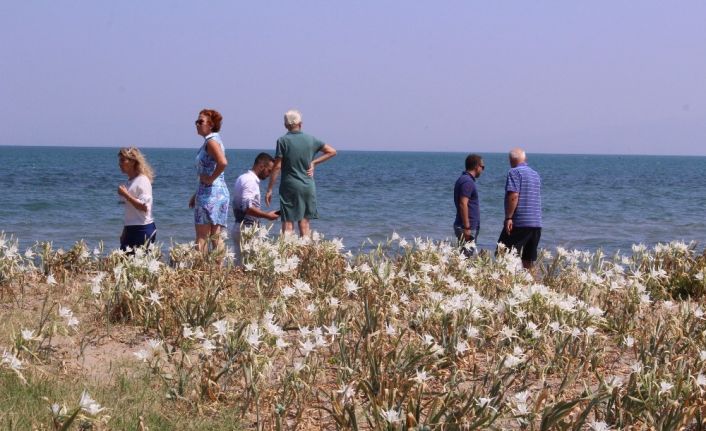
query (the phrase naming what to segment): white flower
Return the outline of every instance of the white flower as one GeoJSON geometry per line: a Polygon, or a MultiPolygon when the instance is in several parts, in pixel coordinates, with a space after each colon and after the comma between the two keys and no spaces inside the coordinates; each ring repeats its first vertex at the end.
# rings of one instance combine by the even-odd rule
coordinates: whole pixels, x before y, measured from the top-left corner
{"type": "Polygon", "coordinates": [[[706,376],[702,375],[704,374],[699,373],[696,378],[696,383],[700,388],[706,386],[706,376]]]}
{"type": "Polygon", "coordinates": [[[502,335],[502,338],[508,340],[512,340],[512,338],[517,338],[516,331],[514,328],[510,328],[506,326],[502,326],[504,327],[500,330],[500,335],[502,335]]]}
{"type": "Polygon", "coordinates": [[[67,318],[73,316],[73,312],[67,307],[59,306],[58,312],[60,317],[65,318],[67,318]]]}
{"type": "Polygon", "coordinates": [[[631,368],[632,372],[638,374],[642,372],[643,368],[643,363],[640,361],[635,361],[631,366],[631,368]]]}
{"type": "Polygon", "coordinates": [[[296,293],[296,290],[293,288],[288,286],[283,289],[282,290],[282,296],[286,298],[290,297],[291,296],[296,293]]]}
{"type": "Polygon", "coordinates": [[[11,369],[17,372],[23,368],[22,363],[15,355],[10,352],[4,351],[1,359],[0,363],[4,363],[8,365],[11,369]]]}
{"type": "Polygon", "coordinates": [[[523,359],[512,354],[507,354],[505,357],[503,365],[506,367],[511,369],[515,367],[523,362],[523,359]]]}
{"type": "Polygon", "coordinates": [[[30,247],[25,252],[24,254],[25,258],[30,259],[32,259],[33,258],[35,254],[30,247]]]}
{"type": "Polygon", "coordinates": [[[628,336],[624,339],[623,343],[629,348],[633,347],[635,342],[635,340],[632,336],[628,336]]]}
{"type": "Polygon", "coordinates": [[[459,355],[463,355],[465,352],[469,350],[469,346],[467,342],[463,340],[460,340],[456,345],[456,351],[459,355]]]}
{"type": "Polygon", "coordinates": [[[704,315],[704,311],[702,310],[700,306],[698,306],[694,311],[694,315],[697,319],[701,319],[704,315]]]}
{"type": "Polygon", "coordinates": [[[336,392],[342,395],[344,402],[344,404],[349,400],[355,395],[355,390],[353,387],[353,383],[350,383],[346,385],[342,385],[340,389],[336,392]]]}
{"type": "Polygon", "coordinates": [[[381,412],[380,413],[384,420],[385,419],[388,423],[392,424],[397,422],[400,421],[400,412],[397,411],[393,409],[389,409],[389,410],[381,412]]]}
{"type": "Polygon", "coordinates": [[[699,354],[700,358],[700,361],[706,361],[706,350],[701,350],[699,354]]]}
{"type": "Polygon", "coordinates": [[[286,342],[283,338],[278,337],[276,340],[276,347],[279,349],[283,349],[289,346],[290,344],[286,342]]]}
{"type": "Polygon", "coordinates": [[[477,403],[478,407],[483,408],[490,405],[494,397],[489,398],[485,397],[479,397],[476,402],[476,405],[477,403]]]}
{"type": "Polygon", "coordinates": [[[330,297],[328,301],[330,306],[333,308],[336,308],[339,304],[339,299],[334,297],[330,297]]]}
{"type": "Polygon", "coordinates": [[[333,339],[340,334],[338,326],[333,323],[329,326],[324,326],[329,336],[333,337],[331,338],[333,339]]]}
{"type": "Polygon", "coordinates": [[[188,324],[183,324],[183,327],[182,336],[187,339],[192,339],[193,335],[194,337],[194,332],[188,324]]]}
{"type": "Polygon", "coordinates": [[[248,328],[248,332],[246,340],[251,347],[257,349],[261,343],[260,338],[259,327],[257,323],[251,323],[248,328]]]}
{"type": "Polygon", "coordinates": [[[161,306],[161,297],[158,292],[154,291],[151,291],[148,296],[148,300],[154,305],[158,305],[161,306]]]}
{"type": "Polygon", "coordinates": [[[387,322],[385,329],[386,334],[389,336],[394,336],[396,333],[396,329],[392,324],[388,323],[387,322]]]}
{"type": "Polygon", "coordinates": [[[416,372],[416,376],[411,380],[413,380],[420,384],[423,384],[428,378],[426,371],[422,370],[417,370],[416,372]]]}
{"type": "Polygon", "coordinates": [[[67,318],[67,326],[71,328],[73,328],[79,325],[79,321],[76,317],[72,316],[67,318]]]}
{"type": "Polygon", "coordinates": [[[526,390],[525,391],[519,392],[514,395],[514,397],[517,403],[526,403],[529,396],[529,392],[526,390]]]}
{"type": "Polygon", "coordinates": [[[296,279],[293,284],[295,289],[300,292],[305,293],[310,293],[312,292],[311,288],[309,284],[301,280],[296,279]]]}
{"type": "Polygon", "coordinates": [[[587,312],[589,316],[594,318],[603,316],[605,312],[601,309],[598,307],[593,306],[589,308],[588,308],[587,312]]]}
{"type": "Polygon", "coordinates": [[[212,352],[216,347],[214,343],[209,339],[202,340],[201,347],[205,354],[210,355],[212,352]]]}
{"type": "Polygon", "coordinates": [[[160,262],[156,260],[151,260],[148,264],[147,268],[150,273],[153,274],[157,273],[159,271],[160,267],[160,262]]]}
{"type": "Polygon", "coordinates": [[[298,343],[301,345],[301,349],[304,356],[308,356],[315,348],[316,347],[314,343],[307,339],[304,343],[300,342],[298,343]]]}
{"type": "Polygon", "coordinates": [[[611,429],[611,428],[606,422],[600,421],[592,421],[589,425],[590,429],[594,431],[607,431],[611,429]]]}
{"type": "Polygon", "coordinates": [[[674,386],[673,384],[666,381],[662,381],[661,383],[660,381],[660,388],[659,395],[664,394],[662,393],[670,392],[671,390],[674,386]]]}
{"type": "Polygon", "coordinates": [[[34,340],[35,338],[34,334],[34,330],[26,329],[22,329],[21,331],[21,335],[23,339],[23,340],[28,341],[34,340]]]}
{"type": "Polygon", "coordinates": [[[226,337],[228,332],[230,331],[228,321],[224,319],[222,319],[212,323],[212,325],[216,331],[216,335],[222,338],[226,337]]]}
{"type": "Polygon", "coordinates": [[[57,283],[54,276],[51,274],[49,274],[46,279],[46,283],[50,285],[54,285],[57,283]]]}
{"type": "Polygon", "coordinates": [[[105,409],[99,405],[95,400],[93,400],[89,393],[85,389],[82,394],[79,402],[80,408],[86,412],[91,415],[96,415],[101,411],[105,409]]]}
{"type": "Polygon", "coordinates": [[[592,337],[593,336],[597,333],[597,329],[594,327],[587,327],[585,330],[585,332],[588,337],[592,337]]]}
{"type": "Polygon", "coordinates": [[[605,379],[605,383],[608,389],[608,390],[612,391],[615,388],[619,387],[623,384],[623,380],[620,377],[616,376],[609,376],[605,379]]]}
{"type": "Polygon", "coordinates": [[[466,334],[468,338],[479,338],[479,330],[475,327],[472,325],[468,325],[466,328],[466,334]]]}
{"type": "Polygon", "coordinates": [[[299,372],[304,369],[305,365],[306,364],[301,361],[296,361],[293,363],[293,367],[294,371],[298,373],[299,372]]]}
{"type": "Polygon", "coordinates": [[[149,356],[149,354],[146,350],[142,349],[138,351],[133,353],[140,361],[146,361],[149,356]]]}
{"type": "Polygon", "coordinates": [[[553,332],[559,332],[561,328],[561,324],[559,322],[555,321],[552,322],[548,324],[548,326],[552,331],[553,332]]]}
{"type": "Polygon", "coordinates": [[[65,413],[65,407],[58,404],[59,403],[55,403],[51,405],[50,409],[52,413],[53,416],[57,416],[61,415],[65,413]]]}
{"type": "Polygon", "coordinates": [[[350,280],[346,280],[344,284],[344,287],[349,295],[355,294],[358,289],[359,291],[360,287],[356,282],[350,280]]]}

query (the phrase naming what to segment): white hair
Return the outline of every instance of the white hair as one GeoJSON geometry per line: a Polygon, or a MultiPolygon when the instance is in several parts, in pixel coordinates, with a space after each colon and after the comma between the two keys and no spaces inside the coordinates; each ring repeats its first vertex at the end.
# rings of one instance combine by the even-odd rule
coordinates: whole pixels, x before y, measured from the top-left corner
{"type": "Polygon", "coordinates": [[[285,123],[289,126],[299,125],[302,121],[302,117],[301,113],[297,110],[291,109],[293,110],[288,110],[284,115],[284,119],[285,123]]]}
{"type": "Polygon", "coordinates": [[[526,158],[526,154],[524,150],[520,148],[513,148],[509,153],[509,157],[512,161],[513,160],[520,162],[522,162],[527,159],[526,158]]]}

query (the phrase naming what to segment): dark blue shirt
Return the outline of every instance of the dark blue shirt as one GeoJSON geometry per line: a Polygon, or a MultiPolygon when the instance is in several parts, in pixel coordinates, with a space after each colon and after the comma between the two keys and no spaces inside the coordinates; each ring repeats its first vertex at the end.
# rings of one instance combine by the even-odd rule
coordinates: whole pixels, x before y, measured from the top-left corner
{"type": "Polygon", "coordinates": [[[473,232],[480,228],[480,210],[478,193],[474,177],[465,170],[457,180],[454,187],[454,202],[456,210],[456,217],[454,222],[454,226],[462,227],[469,226],[473,232]],[[468,198],[468,212],[470,220],[461,220],[461,214],[459,210],[459,202],[462,195],[468,198]]]}

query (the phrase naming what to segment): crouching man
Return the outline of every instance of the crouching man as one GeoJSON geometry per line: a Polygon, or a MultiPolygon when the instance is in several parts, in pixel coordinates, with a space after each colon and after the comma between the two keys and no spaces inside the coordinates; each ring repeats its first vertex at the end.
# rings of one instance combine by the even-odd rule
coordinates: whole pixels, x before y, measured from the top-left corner
{"type": "Polygon", "coordinates": [[[261,208],[260,181],[269,177],[274,166],[274,160],[272,156],[263,152],[256,157],[252,169],[238,177],[235,183],[234,192],[234,198],[232,204],[235,217],[235,225],[232,234],[234,245],[234,250],[236,265],[242,266],[241,247],[241,229],[254,226],[259,224],[258,218],[264,218],[270,220],[276,220],[279,216],[276,211],[263,211],[261,208]]]}

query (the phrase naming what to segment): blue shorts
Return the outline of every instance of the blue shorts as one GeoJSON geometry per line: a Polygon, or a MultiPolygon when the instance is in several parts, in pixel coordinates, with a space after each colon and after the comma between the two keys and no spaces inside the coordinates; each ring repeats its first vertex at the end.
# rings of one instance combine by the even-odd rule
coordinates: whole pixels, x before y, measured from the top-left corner
{"type": "Polygon", "coordinates": [[[124,251],[129,247],[134,248],[154,243],[156,239],[156,225],[153,223],[145,225],[138,225],[124,226],[124,234],[121,238],[120,249],[124,251]]]}

